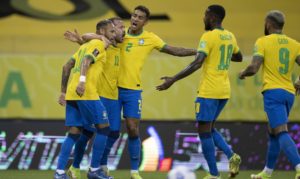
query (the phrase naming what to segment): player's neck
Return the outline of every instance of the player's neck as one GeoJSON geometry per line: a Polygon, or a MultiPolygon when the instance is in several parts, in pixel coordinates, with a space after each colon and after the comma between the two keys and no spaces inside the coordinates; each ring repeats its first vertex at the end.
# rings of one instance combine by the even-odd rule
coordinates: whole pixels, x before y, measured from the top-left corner
{"type": "Polygon", "coordinates": [[[280,29],[272,29],[274,30],[270,30],[269,33],[272,34],[282,34],[282,30],[280,29]]]}
{"type": "Polygon", "coordinates": [[[212,30],[216,29],[220,29],[223,30],[224,28],[223,29],[222,24],[215,24],[212,26],[212,30]]]}
{"type": "Polygon", "coordinates": [[[134,36],[139,35],[143,32],[143,28],[136,30],[132,30],[129,26],[128,30],[128,34],[132,35],[136,35],[134,36]]]}
{"type": "Polygon", "coordinates": [[[220,26],[221,27],[216,27],[212,29],[215,29],[224,30],[224,28],[220,26]]]}

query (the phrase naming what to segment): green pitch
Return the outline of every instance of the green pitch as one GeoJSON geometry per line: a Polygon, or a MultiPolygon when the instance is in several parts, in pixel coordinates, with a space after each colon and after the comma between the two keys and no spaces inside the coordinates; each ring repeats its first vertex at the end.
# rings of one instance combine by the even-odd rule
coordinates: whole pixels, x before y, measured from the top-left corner
{"type": "MultiPolygon", "coordinates": [[[[0,178],[3,179],[39,179],[37,178],[44,179],[49,179],[53,178],[53,171],[43,171],[33,170],[25,171],[11,170],[1,171],[0,169],[0,178]]],[[[141,172],[143,179],[166,179],[167,173],[163,172],[141,172]]],[[[275,171],[273,175],[272,179],[293,179],[295,176],[295,172],[291,171],[288,172],[284,171],[275,171]]],[[[130,178],[128,170],[119,170],[117,171],[110,172],[115,179],[128,179],[130,178]]],[[[250,174],[259,172],[257,171],[241,171],[241,173],[235,178],[238,179],[245,179],[250,178],[250,174]]],[[[197,178],[200,179],[204,177],[205,173],[202,171],[197,171],[196,174],[197,174],[197,178]]],[[[222,173],[222,178],[227,178],[227,174],[226,173],[222,173]]],[[[83,179],[86,179],[86,173],[82,172],[83,179]]]]}

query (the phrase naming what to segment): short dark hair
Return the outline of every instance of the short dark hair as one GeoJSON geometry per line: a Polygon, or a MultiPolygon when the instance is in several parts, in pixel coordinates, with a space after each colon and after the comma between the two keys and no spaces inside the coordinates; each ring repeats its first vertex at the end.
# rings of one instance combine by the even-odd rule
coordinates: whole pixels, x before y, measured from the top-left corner
{"type": "Polygon", "coordinates": [[[146,18],[149,19],[150,15],[150,11],[147,7],[140,5],[134,8],[136,9],[133,10],[139,10],[145,13],[146,14],[146,18]]]}
{"type": "Polygon", "coordinates": [[[277,28],[282,29],[284,26],[285,20],[285,16],[281,11],[275,10],[271,10],[273,11],[269,11],[266,17],[268,19],[272,21],[274,26],[277,28]]]}
{"type": "Polygon", "coordinates": [[[113,24],[111,20],[107,19],[103,20],[101,20],[101,21],[97,23],[96,28],[96,30],[98,30],[105,27],[109,24],[113,24]]]}
{"type": "Polygon", "coordinates": [[[222,22],[225,17],[226,13],[224,7],[220,5],[218,5],[214,4],[216,5],[211,5],[208,7],[208,11],[211,13],[212,13],[217,16],[218,19],[222,22]]]}
{"type": "Polygon", "coordinates": [[[121,21],[122,21],[122,18],[121,18],[117,16],[115,17],[110,18],[107,20],[109,20],[113,23],[115,23],[115,21],[118,21],[116,20],[121,21]]]}

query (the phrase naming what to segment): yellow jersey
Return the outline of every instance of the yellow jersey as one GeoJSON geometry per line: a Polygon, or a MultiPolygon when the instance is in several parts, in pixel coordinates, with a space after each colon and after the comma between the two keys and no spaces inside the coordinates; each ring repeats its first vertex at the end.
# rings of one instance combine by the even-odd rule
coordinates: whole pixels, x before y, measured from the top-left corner
{"type": "Polygon", "coordinates": [[[118,98],[118,88],[117,83],[119,71],[120,63],[120,48],[115,47],[111,45],[107,48],[106,55],[106,62],[103,68],[103,72],[101,74],[101,80],[99,80],[97,88],[98,88],[98,93],[99,93],[101,97],[109,98],[110,99],[117,100],[118,98]]]}
{"type": "Polygon", "coordinates": [[[154,33],[150,32],[144,30],[141,34],[137,35],[133,35],[126,33],[124,40],[121,46],[121,58],[122,62],[120,66],[120,70],[118,82],[118,86],[124,88],[136,90],[142,90],[141,77],[141,71],[145,62],[145,60],[153,49],[161,50],[165,46],[165,42],[156,35],[154,33]]]}
{"type": "Polygon", "coordinates": [[[224,29],[213,29],[215,30],[205,32],[201,37],[197,51],[205,53],[206,57],[203,63],[202,68],[200,82],[198,90],[198,97],[218,99],[228,99],[230,96],[230,83],[228,73],[228,71],[232,55],[239,52],[239,48],[236,41],[235,36],[230,32],[224,29]]]}
{"type": "Polygon", "coordinates": [[[103,42],[99,40],[91,40],[91,41],[80,46],[79,50],[74,54],[72,58],[75,59],[75,65],[72,70],[72,79],[71,79],[69,84],[68,84],[66,96],[66,100],[97,100],[99,99],[99,95],[97,91],[97,84],[100,78],[100,73],[101,75],[106,59],[106,55],[105,46],[104,42],[103,42]],[[87,71],[86,77],[85,90],[84,94],[81,97],[77,95],[76,90],[77,86],[79,82],[80,73],[82,61],[86,56],[93,58],[93,62],[89,67],[87,71]]]}
{"type": "Polygon", "coordinates": [[[279,88],[284,89],[294,94],[295,94],[295,89],[292,82],[292,73],[294,66],[296,58],[300,55],[300,44],[295,40],[283,34],[270,34],[272,35],[265,36],[258,39],[255,44],[254,51],[254,56],[260,56],[264,59],[263,62],[262,74],[263,80],[263,91],[270,89],[274,89],[279,88]]]}

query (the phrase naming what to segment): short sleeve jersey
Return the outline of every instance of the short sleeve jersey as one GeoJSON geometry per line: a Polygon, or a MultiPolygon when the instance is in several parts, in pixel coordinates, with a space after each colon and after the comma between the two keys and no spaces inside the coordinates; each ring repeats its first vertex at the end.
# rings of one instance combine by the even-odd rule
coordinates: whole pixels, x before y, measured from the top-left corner
{"type": "Polygon", "coordinates": [[[227,30],[221,29],[213,29],[215,30],[205,32],[201,37],[197,51],[206,54],[206,57],[203,63],[201,74],[200,82],[198,90],[198,97],[220,99],[226,99],[230,98],[230,83],[228,73],[228,71],[232,55],[239,52],[239,48],[236,41],[235,37],[232,33],[227,30]]]}
{"type": "Polygon", "coordinates": [[[120,63],[121,63],[120,58],[120,48],[115,47],[113,46],[109,46],[106,52],[107,57],[105,58],[107,59],[105,64],[103,68],[103,71],[100,76],[101,76],[97,86],[100,96],[103,97],[115,100],[118,99],[118,88],[117,84],[119,71],[120,63]]]}
{"type": "Polygon", "coordinates": [[[69,84],[68,84],[66,96],[66,100],[97,100],[99,99],[99,95],[97,89],[97,84],[100,78],[100,74],[102,73],[104,64],[105,64],[106,60],[106,55],[105,46],[103,42],[99,40],[91,40],[91,41],[82,45],[79,49],[72,57],[75,61],[75,65],[73,69],[72,70],[72,79],[71,79],[69,84]],[[93,59],[93,61],[87,70],[85,87],[85,91],[83,96],[78,96],[76,92],[76,89],[79,82],[80,73],[82,61],[86,58],[84,57],[89,57],[93,59]]]}
{"type": "Polygon", "coordinates": [[[144,30],[140,35],[132,35],[127,33],[125,36],[124,41],[121,46],[121,58],[122,62],[120,65],[120,71],[119,75],[118,86],[124,88],[138,90],[142,89],[141,78],[141,71],[145,62],[145,60],[153,49],[161,50],[165,46],[165,42],[156,35],[154,33],[150,32],[144,30]]]}
{"type": "Polygon", "coordinates": [[[274,89],[279,88],[284,89],[294,94],[295,93],[295,89],[292,82],[292,73],[296,59],[300,54],[300,44],[295,40],[283,34],[270,34],[272,35],[265,36],[258,39],[255,44],[254,51],[254,56],[259,56],[263,58],[262,79],[263,77],[263,91],[270,89],[274,89]]]}

